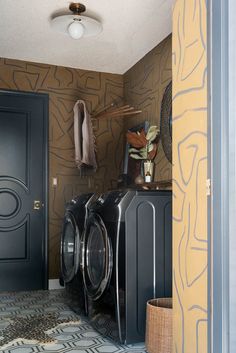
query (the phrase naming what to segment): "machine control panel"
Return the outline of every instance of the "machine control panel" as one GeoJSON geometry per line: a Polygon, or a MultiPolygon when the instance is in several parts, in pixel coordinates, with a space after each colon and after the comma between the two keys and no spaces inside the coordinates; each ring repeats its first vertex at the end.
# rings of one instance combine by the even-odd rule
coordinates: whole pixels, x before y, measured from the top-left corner
{"type": "Polygon", "coordinates": [[[118,205],[120,201],[121,201],[123,197],[126,193],[127,192],[121,191],[113,191],[103,194],[98,198],[97,203],[97,204],[101,205],[105,204],[107,206],[112,205],[110,206],[117,205],[118,205]]]}

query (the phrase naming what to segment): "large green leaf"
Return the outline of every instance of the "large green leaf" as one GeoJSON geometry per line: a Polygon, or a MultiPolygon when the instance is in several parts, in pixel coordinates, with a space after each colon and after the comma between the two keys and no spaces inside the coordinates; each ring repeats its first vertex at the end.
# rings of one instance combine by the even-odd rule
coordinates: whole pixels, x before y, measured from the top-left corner
{"type": "Polygon", "coordinates": [[[131,153],[130,156],[131,158],[136,159],[147,159],[147,155],[145,151],[145,154],[137,154],[131,153]]]}
{"type": "Polygon", "coordinates": [[[150,152],[154,149],[154,147],[153,143],[149,143],[147,147],[149,148],[147,148],[149,153],[150,152]]]}
{"type": "Polygon", "coordinates": [[[140,148],[135,148],[131,147],[130,149],[129,147],[129,153],[144,153],[142,152],[146,151],[146,147],[140,148]]]}
{"type": "Polygon", "coordinates": [[[146,147],[140,149],[130,148],[129,151],[130,157],[136,159],[147,159],[147,151],[146,147]]]}
{"type": "Polygon", "coordinates": [[[156,138],[158,133],[160,132],[157,126],[151,126],[148,131],[146,137],[146,139],[150,142],[152,142],[156,138]]]}

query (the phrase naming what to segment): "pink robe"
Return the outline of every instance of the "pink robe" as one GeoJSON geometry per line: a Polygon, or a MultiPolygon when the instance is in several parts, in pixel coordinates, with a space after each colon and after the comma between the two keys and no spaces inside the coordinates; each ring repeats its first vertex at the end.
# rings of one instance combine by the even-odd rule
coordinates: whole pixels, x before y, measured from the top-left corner
{"type": "Polygon", "coordinates": [[[82,169],[85,170],[86,168],[95,170],[96,172],[97,166],[95,153],[95,149],[93,129],[90,115],[86,108],[85,102],[83,100],[79,100],[75,103],[74,110],[74,132],[75,154],[75,161],[78,169],[82,169]]]}

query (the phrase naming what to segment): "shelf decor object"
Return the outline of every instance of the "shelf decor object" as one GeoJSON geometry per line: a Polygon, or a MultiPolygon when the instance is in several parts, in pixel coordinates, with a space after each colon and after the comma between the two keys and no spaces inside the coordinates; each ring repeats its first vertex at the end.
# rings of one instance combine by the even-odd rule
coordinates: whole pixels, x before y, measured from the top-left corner
{"type": "Polygon", "coordinates": [[[154,172],[155,170],[153,161],[156,155],[159,140],[159,136],[160,132],[157,126],[150,126],[146,133],[144,129],[140,131],[132,132],[134,131],[128,131],[126,135],[127,141],[130,145],[129,150],[129,156],[136,160],[142,160],[143,164],[144,176],[145,182],[152,182],[154,178],[154,172]]]}
{"type": "Polygon", "coordinates": [[[144,170],[144,178],[146,183],[149,183],[153,181],[154,177],[154,162],[151,160],[147,160],[143,162],[144,170]]]}
{"type": "Polygon", "coordinates": [[[172,162],[172,80],[167,86],[164,93],[161,105],[161,114],[160,133],[161,139],[164,152],[166,157],[169,161],[171,164],[172,162]]]}
{"type": "Polygon", "coordinates": [[[80,3],[71,3],[69,6],[69,10],[73,13],[69,14],[62,14],[54,16],[51,21],[52,28],[69,36],[73,39],[79,39],[83,37],[87,37],[92,36],[99,34],[102,30],[102,24],[97,20],[88,16],[80,15],[86,11],[86,7],[80,3]]]}

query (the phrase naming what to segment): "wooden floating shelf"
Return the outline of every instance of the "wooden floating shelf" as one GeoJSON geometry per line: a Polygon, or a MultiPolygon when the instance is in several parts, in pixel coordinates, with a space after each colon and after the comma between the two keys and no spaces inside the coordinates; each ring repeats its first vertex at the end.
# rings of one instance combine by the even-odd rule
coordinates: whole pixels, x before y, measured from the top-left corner
{"type": "Polygon", "coordinates": [[[164,181],[159,181],[149,182],[145,182],[141,184],[137,184],[136,186],[141,188],[143,189],[147,189],[156,190],[164,188],[171,188],[172,186],[172,180],[166,180],[164,181]]]}
{"type": "Polygon", "coordinates": [[[138,189],[139,190],[172,190],[172,180],[167,180],[163,181],[151,182],[146,182],[139,184],[133,184],[126,186],[120,188],[128,188],[136,190],[138,189]]]}

